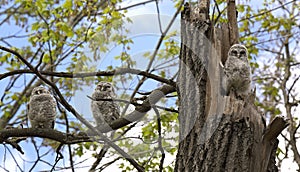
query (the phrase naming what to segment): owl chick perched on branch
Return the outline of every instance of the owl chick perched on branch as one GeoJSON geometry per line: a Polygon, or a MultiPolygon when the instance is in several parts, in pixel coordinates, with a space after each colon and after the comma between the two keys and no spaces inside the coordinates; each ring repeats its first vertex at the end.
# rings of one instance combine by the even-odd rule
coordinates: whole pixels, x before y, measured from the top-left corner
{"type": "Polygon", "coordinates": [[[228,56],[228,57],[223,68],[225,75],[225,77],[223,81],[223,86],[225,90],[227,95],[228,95],[230,91],[233,91],[237,97],[238,96],[243,97],[249,94],[250,90],[251,82],[251,68],[248,59],[248,53],[247,48],[243,45],[239,44],[235,44],[229,49],[228,56]]]}
{"type": "Polygon", "coordinates": [[[93,99],[91,103],[91,107],[93,116],[95,119],[98,127],[105,124],[109,124],[113,121],[119,118],[120,114],[120,110],[118,104],[112,100],[116,97],[116,95],[114,91],[114,89],[111,83],[102,81],[97,84],[97,85],[92,96],[93,99]],[[98,99],[112,99],[110,100],[100,100],[98,99]]]}
{"type": "Polygon", "coordinates": [[[30,121],[32,129],[33,128],[54,128],[54,125],[56,117],[56,102],[52,95],[51,94],[46,88],[42,87],[37,87],[32,90],[32,91],[29,102],[27,107],[28,109],[28,117],[30,121]]]}

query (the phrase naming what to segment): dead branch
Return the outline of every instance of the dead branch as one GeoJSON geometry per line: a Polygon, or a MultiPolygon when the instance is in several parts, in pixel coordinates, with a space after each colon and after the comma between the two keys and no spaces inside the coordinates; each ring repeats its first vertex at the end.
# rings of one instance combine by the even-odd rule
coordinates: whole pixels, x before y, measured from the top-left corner
{"type": "Polygon", "coordinates": [[[236,44],[239,43],[239,37],[238,33],[239,33],[237,22],[237,13],[235,0],[228,0],[227,2],[228,6],[227,9],[227,13],[229,25],[229,29],[230,45],[236,44]]]}
{"type": "Polygon", "coordinates": [[[98,131],[84,118],[68,103],[61,93],[57,86],[52,82],[46,78],[42,76],[40,72],[33,67],[23,56],[16,51],[13,50],[2,46],[0,46],[0,49],[10,53],[14,55],[26,65],[30,70],[34,72],[36,76],[50,86],[55,92],[59,98],[59,102],[70,112],[93,133],[96,135],[100,136],[103,140],[105,142],[113,148],[119,153],[135,167],[139,172],[143,172],[144,168],[141,166],[128,154],[104,135],[100,132],[98,131]]]}
{"type": "MultiPolygon", "coordinates": [[[[176,85],[174,81],[155,75],[151,73],[135,69],[125,68],[120,68],[115,70],[109,71],[87,72],[83,73],[79,73],[61,72],[41,71],[39,71],[41,75],[58,77],[67,78],[83,78],[97,76],[110,76],[126,74],[128,73],[133,74],[140,75],[145,77],[150,78],[163,83],[174,86],[176,85]]],[[[25,69],[21,70],[16,70],[9,72],[1,74],[0,75],[0,80],[1,80],[7,77],[19,74],[23,74],[28,73],[34,74],[35,72],[31,70],[25,69]]]]}
{"type": "Polygon", "coordinates": [[[12,129],[4,129],[0,131],[0,143],[3,143],[8,141],[6,140],[12,137],[14,138],[33,137],[47,138],[53,140],[54,140],[63,144],[74,144],[84,142],[89,142],[96,141],[85,135],[79,134],[66,134],[62,132],[55,130],[51,129],[33,128],[14,128],[12,129]]]}
{"type": "Polygon", "coordinates": [[[133,122],[137,121],[143,117],[152,107],[152,105],[155,105],[160,99],[166,95],[175,91],[176,91],[175,87],[169,86],[170,85],[166,85],[154,90],[148,97],[140,106],[136,106],[134,111],[124,117],[118,119],[114,121],[110,124],[106,126],[102,126],[98,129],[102,132],[107,132],[118,129],[127,125],[133,122]]]}
{"type": "Polygon", "coordinates": [[[270,141],[276,139],[278,136],[289,124],[284,118],[280,116],[276,116],[274,120],[272,120],[272,121],[267,127],[264,135],[263,136],[263,140],[270,141]]]}

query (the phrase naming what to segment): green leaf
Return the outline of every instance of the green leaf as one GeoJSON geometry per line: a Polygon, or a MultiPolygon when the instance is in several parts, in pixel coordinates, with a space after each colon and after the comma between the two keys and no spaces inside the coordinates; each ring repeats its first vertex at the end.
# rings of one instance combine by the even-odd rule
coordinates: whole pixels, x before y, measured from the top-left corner
{"type": "Polygon", "coordinates": [[[70,0],[66,0],[64,4],[63,3],[63,8],[70,9],[72,9],[72,2],[74,1],[70,0]]]}
{"type": "Polygon", "coordinates": [[[18,95],[17,94],[13,94],[11,97],[12,100],[16,100],[20,99],[18,95]]]}
{"type": "Polygon", "coordinates": [[[38,22],[34,23],[33,23],[31,28],[32,28],[33,31],[38,30],[40,27],[40,23],[38,22]]]}
{"type": "Polygon", "coordinates": [[[49,63],[51,59],[50,58],[49,54],[44,54],[42,61],[45,63],[49,63]]]}

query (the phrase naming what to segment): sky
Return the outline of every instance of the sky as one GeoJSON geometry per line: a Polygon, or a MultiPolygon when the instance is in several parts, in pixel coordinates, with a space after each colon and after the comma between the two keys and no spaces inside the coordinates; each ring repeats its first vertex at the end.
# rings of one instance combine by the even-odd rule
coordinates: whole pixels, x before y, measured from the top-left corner
{"type": "MultiPolygon", "coordinates": [[[[136,61],[135,69],[145,70],[148,64],[145,60],[142,55],[147,52],[153,52],[158,41],[161,35],[159,30],[158,17],[156,9],[155,3],[150,3],[150,4],[137,7],[133,9],[128,10],[127,16],[131,18],[132,22],[125,27],[129,29],[129,36],[133,41],[134,43],[129,52],[136,61]],[[140,60],[142,57],[144,60],[140,60]]],[[[93,89],[88,89],[88,92],[76,92],[74,99],[75,108],[82,114],[87,114],[87,118],[91,119],[91,114],[88,110],[87,112],[85,107],[90,105],[90,100],[84,95],[92,93],[93,89]],[[82,100],[86,101],[86,104],[82,105],[82,100]],[[79,95],[80,99],[75,97],[79,95]],[[80,100],[77,103],[76,100],[80,100]]],[[[160,5],[161,18],[163,29],[165,29],[167,24],[169,23],[173,16],[174,12],[173,4],[168,1],[162,1],[160,5]]],[[[122,47],[116,47],[112,46],[110,50],[99,63],[97,69],[105,70],[105,67],[112,62],[113,57],[117,55],[122,51],[122,47]]],[[[180,22],[179,19],[176,19],[170,31],[179,30],[179,26],[180,22]]],[[[166,165],[172,162],[176,157],[166,153],[166,165]]],[[[140,126],[128,133],[128,135],[135,135],[140,134],[140,130],[142,126],[140,126]]],[[[155,83],[146,83],[147,87],[142,87],[142,90],[150,91],[154,88],[148,87],[152,85],[156,88],[155,83]]],[[[111,166],[104,170],[106,172],[114,171],[118,171],[118,167],[111,166]]],[[[131,1],[128,3],[124,3],[124,7],[133,4],[134,4],[138,1],[131,1]]],[[[137,81],[133,74],[133,80],[128,82],[133,85],[137,81]]],[[[181,39],[174,37],[175,41],[179,41],[181,39]]],[[[177,68],[177,67],[173,70],[174,74],[177,68]]],[[[160,60],[160,64],[164,62],[160,60]]],[[[149,112],[149,114],[153,114],[153,112],[149,112]]],[[[88,153],[85,157],[89,157],[88,153]]],[[[133,108],[131,105],[131,111],[133,108]]]]}
{"type": "MultiPolygon", "coordinates": [[[[157,16],[157,12],[156,8],[155,3],[149,3],[151,4],[144,5],[128,10],[127,16],[131,17],[132,21],[132,24],[127,24],[130,31],[130,37],[133,37],[134,45],[130,51],[134,58],[139,59],[144,53],[148,51],[152,52],[155,48],[157,42],[161,35],[159,30],[157,16]]],[[[89,107],[90,100],[85,95],[91,95],[93,88],[87,87],[84,92],[76,92],[75,96],[72,100],[71,104],[75,107],[78,112],[85,114],[87,119],[93,120],[90,111],[85,110],[87,106],[89,107]],[[87,103],[83,104],[82,101],[87,103]]],[[[161,18],[164,28],[171,18],[175,11],[172,3],[168,0],[159,1],[160,3],[159,7],[160,7],[161,18]]],[[[101,61],[97,62],[97,69],[105,70],[106,64],[112,64],[112,58],[116,55],[121,51],[122,47],[114,47],[112,46],[109,52],[104,57],[101,61]]],[[[285,160],[281,168],[290,171],[294,171],[296,168],[295,163],[292,163],[291,160],[285,160]]],[[[7,28],[1,28],[2,32],[9,34],[17,32],[19,30],[14,30],[11,26],[7,26],[7,28]]],[[[137,69],[144,70],[147,64],[145,61],[137,60],[137,69]]],[[[179,30],[180,26],[180,22],[178,18],[174,24],[172,30],[179,30]]],[[[126,6],[140,2],[136,0],[128,0],[122,6],[126,6]]],[[[251,2],[251,7],[260,7],[260,0],[256,0],[251,2]]],[[[33,146],[29,144],[22,143],[22,147],[26,150],[32,150],[33,146]]],[[[16,41],[11,43],[15,46],[23,46],[24,42],[20,41],[16,41]]],[[[110,167],[105,170],[105,172],[113,171],[118,171],[116,167],[110,167]]],[[[89,158],[91,156],[92,155],[87,153],[79,159],[82,160],[89,158]]],[[[27,159],[32,159],[32,157],[28,157],[30,153],[25,153],[25,155],[21,157],[27,159]]],[[[46,158],[53,162],[55,153],[51,154],[53,155],[46,158]]],[[[94,160],[88,159],[88,161],[82,165],[88,165],[90,163],[94,160]]],[[[4,146],[0,146],[0,154],[5,152],[3,147],[4,146]]],[[[175,158],[169,155],[167,156],[167,162],[169,158],[170,161],[175,158]]],[[[11,167],[11,171],[16,171],[17,167],[11,167]]],[[[13,154],[20,154],[13,149],[9,149],[13,151],[13,154]]],[[[11,158],[9,158],[4,161],[15,161],[11,158]]],[[[0,164],[4,160],[0,155],[0,164]]],[[[44,164],[38,164],[42,170],[44,164]]],[[[283,142],[280,142],[280,146],[284,148],[283,142]]],[[[151,90],[151,88],[144,87],[145,90],[151,90]]],[[[22,161],[19,155],[17,161],[22,161]]],[[[3,68],[1,66],[0,72],[3,72],[3,68]]],[[[0,87],[0,93],[4,90],[0,87]]],[[[179,37],[174,40],[179,41],[179,37]]],[[[69,162],[60,162],[61,164],[69,162]]],[[[133,83],[137,81],[133,79],[133,83]]],[[[25,163],[24,164],[25,167],[28,168],[25,163]]],[[[47,151],[42,149],[41,149],[41,151],[47,151]]],[[[6,152],[8,154],[10,152],[6,152]]]]}
{"type": "MultiPolygon", "coordinates": [[[[134,45],[130,51],[134,59],[137,59],[136,69],[145,70],[147,63],[143,60],[139,60],[143,54],[149,51],[153,52],[160,36],[159,26],[157,18],[157,13],[155,3],[149,3],[151,4],[144,5],[130,9],[126,15],[131,18],[132,22],[127,24],[127,26],[130,32],[129,35],[134,41],[134,45]]],[[[26,162],[21,163],[23,159],[30,160],[34,160],[33,156],[37,159],[36,155],[31,155],[34,148],[33,144],[28,144],[24,141],[21,145],[26,154],[22,155],[15,150],[11,149],[13,155],[17,155],[15,160],[10,156],[8,150],[1,146],[0,147],[0,154],[7,154],[6,159],[2,156],[0,156],[0,163],[6,160],[6,164],[15,164],[14,161],[19,162],[21,170],[23,168],[29,170],[32,164],[28,165],[26,162]]],[[[84,88],[85,92],[75,92],[75,95],[70,102],[78,112],[85,115],[85,118],[92,122],[93,120],[91,113],[86,107],[90,107],[90,101],[86,95],[91,95],[94,88],[88,87],[84,88]]],[[[113,57],[119,54],[123,47],[116,47],[112,46],[107,54],[98,62],[96,62],[97,70],[105,70],[107,65],[114,63],[114,65],[119,65],[115,61],[113,57]]],[[[162,28],[165,29],[175,11],[174,12],[173,4],[169,1],[161,1],[160,4],[162,28]]],[[[84,166],[89,165],[94,162],[93,158],[90,158],[93,152],[85,154],[77,160],[80,161],[88,160],[79,166],[84,166]]],[[[2,32],[8,35],[15,33],[20,33],[18,29],[16,29],[11,25],[7,25],[1,28],[2,32]]],[[[21,40],[11,41],[12,46],[21,47],[28,43],[26,40],[22,41],[21,40]]],[[[54,152],[43,158],[52,163],[55,161],[55,154],[54,152]]],[[[45,170],[45,164],[40,162],[39,162],[34,170],[45,170]]],[[[179,26],[179,20],[177,19],[170,30],[178,30],[179,26]]],[[[57,166],[61,166],[64,164],[68,164],[68,157],[65,153],[65,162],[60,161],[57,166]]],[[[123,4],[124,7],[142,1],[128,1],[123,4]]],[[[171,157],[167,154],[165,165],[171,162],[175,157],[171,157]]],[[[18,171],[19,167],[13,166],[5,166],[11,171],[18,171]]],[[[103,171],[118,171],[117,166],[112,166],[103,171]]],[[[131,131],[131,135],[139,132],[137,131],[142,127],[139,127],[135,130],[131,131]]],[[[41,155],[42,154],[49,149],[46,148],[40,148],[41,155]]],[[[43,139],[35,138],[36,142],[41,142],[43,139]]],[[[152,90],[152,88],[143,87],[144,90],[152,90]]],[[[5,69],[1,67],[0,72],[5,72],[5,69]]],[[[0,93],[3,92],[4,88],[0,88],[0,93]]],[[[175,41],[179,41],[179,38],[175,38],[175,41]]],[[[5,80],[1,80],[1,84],[5,82],[5,80]]],[[[137,82],[134,78],[132,82],[137,82]]],[[[104,163],[109,160],[104,160],[103,163],[104,163]]],[[[153,64],[157,66],[157,63],[153,64]]],[[[176,72],[176,69],[172,70],[176,72]]],[[[88,169],[87,167],[82,169],[88,169]]]]}

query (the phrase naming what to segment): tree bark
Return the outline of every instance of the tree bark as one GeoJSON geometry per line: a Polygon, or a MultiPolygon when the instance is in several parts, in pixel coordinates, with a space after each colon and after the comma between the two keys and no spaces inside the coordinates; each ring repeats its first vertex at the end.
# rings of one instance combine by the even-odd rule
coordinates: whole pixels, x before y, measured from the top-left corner
{"type": "Polygon", "coordinates": [[[207,16],[209,4],[203,2],[191,7],[187,2],[181,15],[181,45],[179,74],[177,84],[180,106],[179,104],[180,140],[176,161],[175,171],[181,172],[184,171],[212,171],[216,172],[231,171],[256,171],[260,172],[271,171],[278,171],[275,162],[275,152],[277,148],[278,141],[276,138],[287,125],[286,121],[282,118],[277,119],[273,126],[268,126],[267,130],[262,116],[254,105],[255,93],[251,93],[244,100],[238,99],[232,94],[225,96],[221,95],[221,82],[223,74],[220,64],[226,61],[228,49],[232,44],[236,43],[238,33],[229,33],[231,23],[237,22],[230,22],[218,28],[211,26],[207,16]],[[202,11],[204,7],[207,11],[202,11]],[[202,4],[206,4],[205,8],[202,4]]]}

